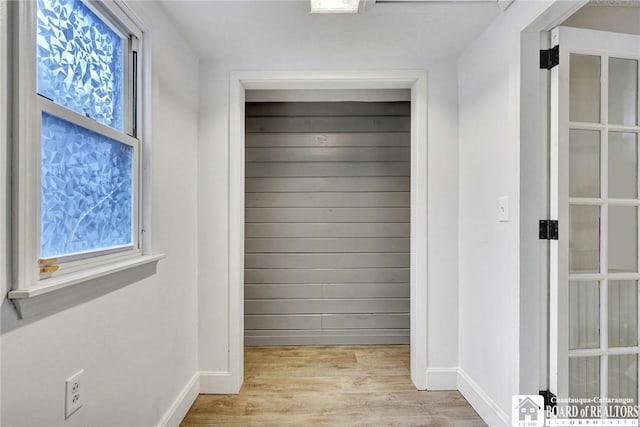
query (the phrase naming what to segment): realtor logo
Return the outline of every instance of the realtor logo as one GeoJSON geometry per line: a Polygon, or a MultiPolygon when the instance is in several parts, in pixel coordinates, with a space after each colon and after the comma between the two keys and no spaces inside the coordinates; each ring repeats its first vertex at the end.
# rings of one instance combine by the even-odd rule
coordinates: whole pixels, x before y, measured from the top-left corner
{"type": "Polygon", "coordinates": [[[536,395],[518,395],[512,397],[512,427],[543,427],[545,422],[544,415],[544,400],[542,396],[536,395]]]}

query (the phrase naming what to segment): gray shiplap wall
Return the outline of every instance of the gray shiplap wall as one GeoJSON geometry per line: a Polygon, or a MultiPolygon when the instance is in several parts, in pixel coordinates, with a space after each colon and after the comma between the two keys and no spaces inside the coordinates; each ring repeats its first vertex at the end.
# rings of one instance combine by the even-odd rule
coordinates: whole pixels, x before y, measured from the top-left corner
{"type": "Polygon", "coordinates": [[[250,345],[375,344],[409,343],[410,107],[409,102],[331,102],[291,103],[246,103],[245,319],[245,344],[250,345]]]}

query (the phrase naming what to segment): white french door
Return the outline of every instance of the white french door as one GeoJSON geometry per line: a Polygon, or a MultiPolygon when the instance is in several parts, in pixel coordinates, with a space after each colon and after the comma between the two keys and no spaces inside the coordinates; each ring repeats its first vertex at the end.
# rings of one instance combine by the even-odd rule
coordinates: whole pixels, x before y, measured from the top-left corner
{"type": "Polygon", "coordinates": [[[640,36],[560,27],[552,31],[552,45],[559,45],[559,65],[551,70],[550,128],[551,134],[550,196],[551,218],[559,221],[559,237],[550,244],[550,391],[562,398],[570,397],[631,398],[638,402],[639,311],[638,307],[640,272],[638,243],[640,230],[639,159],[638,137],[640,130],[639,82],[640,36]]]}

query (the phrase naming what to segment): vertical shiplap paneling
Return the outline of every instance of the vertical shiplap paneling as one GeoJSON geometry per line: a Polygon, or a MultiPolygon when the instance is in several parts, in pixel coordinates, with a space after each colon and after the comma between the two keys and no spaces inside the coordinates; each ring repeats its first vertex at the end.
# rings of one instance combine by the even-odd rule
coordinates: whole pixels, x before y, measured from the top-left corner
{"type": "Polygon", "coordinates": [[[410,103],[406,102],[369,103],[347,102],[317,102],[313,103],[247,103],[246,108],[245,315],[245,344],[250,345],[367,344],[396,344],[409,342],[409,280],[410,103]]]}

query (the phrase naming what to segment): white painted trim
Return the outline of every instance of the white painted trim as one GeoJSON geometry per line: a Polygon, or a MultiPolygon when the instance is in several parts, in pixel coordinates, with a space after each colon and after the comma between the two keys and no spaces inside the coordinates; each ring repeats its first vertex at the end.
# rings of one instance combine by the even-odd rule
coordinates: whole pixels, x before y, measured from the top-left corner
{"type": "Polygon", "coordinates": [[[406,89],[394,89],[392,90],[287,90],[283,91],[265,90],[251,90],[246,93],[246,102],[340,102],[344,101],[359,102],[389,102],[410,101],[410,91],[406,89]]]}
{"type": "Polygon", "coordinates": [[[9,114],[8,107],[10,86],[8,82],[10,73],[9,66],[9,32],[8,28],[10,8],[8,2],[2,2],[0,8],[0,128],[0,175],[0,214],[0,305],[4,300],[5,294],[10,287],[9,280],[9,259],[10,253],[8,246],[9,228],[8,219],[9,205],[8,201],[10,196],[9,185],[8,159],[9,153],[9,114]]]}
{"type": "Polygon", "coordinates": [[[229,349],[228,354],[228,370],[233,382],[227,392],[238,392],[242,384],[244,371],[244,208],[245,190],[244,186],[245,118],[245,91],[239,78],[235,81],[232,73],[230,88],[229,119],[229,213],[228,243],[229,253],[228,267],[229,269],[228,336],[229,349]]]}
{"type": "Polygon", "coordinates": [[[424,72],[422,78],[417,78],[411,88],[411,179],[410,242],[410,363],[411,377],[414,384],[420,391],[427,388],[426,372],[428,367],[427,359],[428,319],[428,268],[429,262],[428,253],[429,239],[427,226],[428,222],[428,171],[427,106],[428,101],[427,92],[427,76],[424,72]]]}
{"type": "Polygon", "coordinates": [[[166,257],[163,253],[155,255],[141,256],[135,256],[125,260],[79,271],[62,276],[38,281],[38,284],[25,289],[17,289],[13,290],[8,293],[9,298],[13,300],[19,300],[32,298],[41,296],[67,288],[81,284],[87,281],[99,278],[125,270],[151,263],[155,263],[166,257]]]}
{"type": "Polygon", "coordinates": [[[36,101],[37,107],[39,112],[44,112],[98,134],[102,135],[119,142],[130,146],[135,147],[139,145],[139,140],[123,132],[94,120],[75,111],[58,104],[42,96],[38,96],[36,101]]]}
{"type": "Polygon", "coordinates": [[[229,374],[232,379],[229,389],[222,392],[237,392],[242,384],[243,366],[243,337],[244,207],[244,107],[246,90],[337,90],[370,89],[411,89],[411,259],[410,263],[411,275],[410,283],[411,295],[411,377],[417,389],[426,389],[427,355],[427,323],[428,253],[427,216],[428,212],[427,195],[427,154],[428,150],[427,131],[427,73],[423,70],[343,70],[339,71],[240,71],[230,73],[229,184],[229,319],[229,374]]]}
{"type": "MultiPolygon", "coordinates": [[[[9,31],[10,14],[12,6],[9,6],[9,2],[0,2],[0,130],[0,183],[0,230],[0,305],[4,304],[5,295],[10,287],[10,271],[9,228],[9,217],[10,201],[8,157],[9,157],[9,107],[8,103],[10,95],[8,93],[10,89],[9,80],[11,73],[9,67],[12,62],[9,58],[9,41],[13,39],[9,31]]],[[[2,342],[0,338],[0,354],[2,354],[2,342]]],[[[2,400],[2,391],[0,386],[0,403],[2,400]]],[[[2,424],[2,414],[0,414],[0,427],[2,424]]],[[[2,378],[0,373],[0,383],[2,378]]]]}
{"type": "Polygon", "coordinates": [[[426,378],[427,390],[433,391],[440,390],[457,390],[458,384],[458,367],[443,367],[441,368],[428,368],[426,372],[426,378]]]}
{"type": "Polygon", "coordinates": [[[12,53],[16,56],[16,48],[20,53],[19,58],[12,58],[14,65],[14,86],[12,110],[13,127],[13,163],[12,167],[13,183],[12,212],[17,214],[12,215],[13,235],[13,287],[25,288],[37,279],[35,266],[38,258],[36,252],[37,243],[33,235],[38,229],[39,204],[33,201],[39,196],[39,169],[33,166],[39,164],[39,154],[34,143],[18,143],[18,141],[39,141],[39,137],[31,125],[36,115],[34,103],[35,84],[35,30],[35,3],[25,2],[17,2],[14,17],[13,40],[17,39],[12,53]],[[33,207],[37,206],[37,213],[33,207]]]}
{"type": "MultiPolygon", "coordinates": [[[[143,35],[139,42],[142,53],[142,62],[139,66],[139,80],[138,85],[139,97],[146,101],[138,103],[138,136],[141,140],[139,162],[140,160],[140,180],[139,184],[140,190],[140,225],[141,235],[139,239],[140,247],[143,254],[147,255],[155,252],[154,242],[156,241],[153,223],[154,214],[153,193],[153,125],[153,104],[159,105],[159,100],[154,99],[160,92],[158,87],[157,78],[153,73],[153,35],[136,16],[135,20],[139,28],[143,28],[143,35]]],[[[132,18],[134,13],[127,9],[132,18]]]]}
{"type": "Polygon", "coordinates": [[[200,379],[200,394],[234,394],[239,392],[240,387],[236,387],[238,380],[228,371],[199,371],[200,379]]]}
{"type": "Polygon", "coordinates": [[[81,272],[81,276],[70,275],[61,279],[73,279],[73,282],[67,282],[51,289],[46,290],[33,288],[41,294],[36,295],[29,295],[30,289],[11,291],[9,295],[21,319],[32,318],[48,313],[52,313],[103,295],[114,290],[141,280],[156,273],[157,261],[165,255],[138,257],[122,263],[101,267],[91,271],[81,272]]]}
{"type": "Polygon", "coordinates": [[[547,336],[548,284],[548,269],[549,243],[538,239],[536,231],[537,220],[548,216],[548,149],[547,145],[548,93],[549,71],[539,69],[539,50],[549,48],[548,31],[560,24],[588,2],[588,0],[550,2],[548,6],[521,31],[520,57],[519,124],[520,223],[519,266],[519,360],[519,394],[531,394],[549,388],[547,336]],[[536,198],[535,205],[543,205],[543,212],[531,209],[532,203],[527,201],[532,197],[536,198]],[[523,82],[537,90],[528,93],[523,86],[523,82]],[[530,337],[539,337],[533,342],[530,337]]]}
{"type": "Polygon", "coordinates": [[[200,373],[196,372],[181,391],[165,413],[158,425],[158,427],[178,427],[186,415],[191,406],[199,394],[200,388],[200,373]]]}
{"type": "Polygon", "coordinates": [[[458,389],[463,396],[478,413],[485,423],[493,427],[503,426],[505,427],[510,425],[510,418],[489,396],[463,369],[458,368],[458,389]]]}

